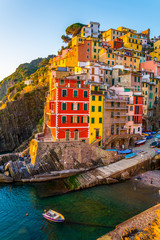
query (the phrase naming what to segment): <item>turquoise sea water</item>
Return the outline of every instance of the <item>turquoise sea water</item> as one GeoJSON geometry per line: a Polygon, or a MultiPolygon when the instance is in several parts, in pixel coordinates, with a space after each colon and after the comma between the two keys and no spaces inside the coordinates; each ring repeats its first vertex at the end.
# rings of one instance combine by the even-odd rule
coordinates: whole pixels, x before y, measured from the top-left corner
{"type": "Polygon", "coordinates": [[[157,189],[141,185],[137,182],[127,181],[129,182],[106,186],[108,185],[101,186],[57,196],[52,196],[54,187],[54,182],[29,185],[23,185],[19,184],[13,185],[0,185],[0,239],[3,240],[50,240],[95,240],[111,230],[118,224],[127,219],[152,206],[160,201],[157,189]],[[66,220],[64,223],[50,223],[42,217],[43,209],[53,209],[61,213],[65,216],[66,220]],[[27,212],[29,215],[25,216],[27,212]]]}

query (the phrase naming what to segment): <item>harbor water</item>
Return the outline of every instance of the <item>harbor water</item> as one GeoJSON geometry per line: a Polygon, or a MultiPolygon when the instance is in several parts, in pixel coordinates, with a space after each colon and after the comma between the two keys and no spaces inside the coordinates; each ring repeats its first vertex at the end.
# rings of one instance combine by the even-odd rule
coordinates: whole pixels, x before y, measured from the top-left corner
{"type": "MultiPolygon", "coordinates": [[[[53,195],[56,193],[53,190],[55,186],[55,181],[47,183],[40,183],[29,185],[16,184],[8,185],[0,185],[0,239],[11,240],[53,240],[96,240],[97,238],[114,229],[116,225],[158,203],[160,199],[157,188],[146,186],[135,180],[111,185],[105,185],[61,195],[53,195]],[[63,223],[50,223],[41,216],[45,208],[47,210],[50,208],[61,213],[65,216],[66,221],[63,223]]],[[[60,182],[56,182],[57,185],[60,182]]]]}

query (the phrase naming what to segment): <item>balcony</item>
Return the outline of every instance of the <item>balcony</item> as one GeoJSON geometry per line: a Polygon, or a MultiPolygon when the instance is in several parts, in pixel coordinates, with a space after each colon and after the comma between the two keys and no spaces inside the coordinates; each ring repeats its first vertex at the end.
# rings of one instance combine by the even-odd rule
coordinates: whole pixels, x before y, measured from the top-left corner
{"type": "Polygon", "coordinates": [[[116,119],[118,120],[113,120],[113,124],[125,124],[127,122],[124,120],[120,120],[116,119]]]}
{"type": "Polygon", "coordinates": [[[113,109],[121,111],[122,110],[126,110],[126,107],[123,107],[119,106],[121,107],[111,106],[105,106],[105,108],[106,110],[111,109],[113,109]]]}

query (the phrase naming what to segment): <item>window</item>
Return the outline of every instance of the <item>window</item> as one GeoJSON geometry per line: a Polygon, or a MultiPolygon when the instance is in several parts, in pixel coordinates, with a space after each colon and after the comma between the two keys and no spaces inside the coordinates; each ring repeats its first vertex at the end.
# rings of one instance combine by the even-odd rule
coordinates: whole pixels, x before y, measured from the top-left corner
{"type": "Polygon", "coordinates": [[[95,91],[98,91],[98,87],[96,85],[95,87],[95,91]]]}
{"type": "Polygon", "coordinates": [[[117,106],[120,107],[120,102],[119,103],[118,101],[117,106]]]}
{"type": "Polygon", "coordinates": [[[87,43],[87,45],[90,45],[90,43],[87,43]]]}
{"type": "Polygon", "coordinates": [[[99,118],[99,123],[102,123],[102,118],[99,118]]]}
{"type": "Polygon", "coordinates": [[[137,77],[135,76],[134,82],[137,82],[137,77]]]}
{"type": "Polygon", "coordinates": [[[115,117],[114,116],[114,112],[111,112],[111,118],[115,117]]]}
{"type": "Polygon", "coordinates": [[[132,61],[132,58],[130,58],[130,61],[132,61]]]}
{"type": "Polygon", "coordinates": [[[137,90],[137,86],[135,84],[135,92],[137,90]]]}
{"type": "Polygon", "coordinates": [[[94,42],[94,46],[96,46],[96,42],[94,42]]]}
{"type": "Polygon", "coordinates": [[[96,53],[96,49],[94,49],[95,54],[96,53]]]}
{"type": "Polygon", "coordinates": [[[88,96],[88,91],[84,91],[84,98],[87,98],[88,96]]]}
{"type": "Polygon", "coordinates": [[[106,82],[108,82],[108,78],[106,78],[106,82]]]}
{"type": "Polygon", "coordinates": [[[79,103],[72,103],[71,106],[71,110],[79,110],[79,103]]]}
{"type": "Polygon", "coordinates": [[[130,111],[133,111],[133,106],[130,106],[130,111]]]}
{"type": "Polygon", "coordinates": [[[81,123],[83,123],[83,117],[81,117],[81,123]]]}
{"type": "Polygon", "coordinates": [[[92,101],[95,101],[95,96],[92,96],[92,101]]]}
{"type": "Polygon", "coordinates": [[[128,116],[128,121],[130,121],[130,116],[128,116]]]}
{"type": "Polygon", "coordinates": [[[111,102],[111,107],[114,107],[114,102],[111,102]]]}
{"type": "Polygon", "coordinates": [[[77,123],[79,123],[79,116],[77,116],[77,123]]]}
{"type": "Polygon", "coordinates": [[[91,118],[91,123],[94,124],[95,122],[95,118],[91,118]]]}
{"type": "Polygon", "coordinates": [[[60,80],[60,85],[64,85],[64,80],[60,80]]]}
{"type": "Polygon", "coordinates": [[[108,54],[108,58],[110,58],[110,54],[108,54]]]}
{"type": "Polygon", "coordinates": [[[106,74],[108,74],[108,71],[106,69],[106,74]]]}
{"type": "Polygon", "coordinates": [[[86,111],[88,108],[88,104],[84,103],[83,107],[83,111],[84,109],[86,111]]]}
{"type": "Polygon", "coordinates": [[[62,116],[62,123],[66,123],[66,116],[62,116]]]}
{"type": "Polygon", "coordinates": [[[126,60],[126,57],[124,57],[124,60],[126,60]]]}
{"type": "Polygon", "coordinates": [[[138,132],[140,132],[140,127],[138,127],[138,132]]]}
{"type": "Polygon", "coordinates": [[[112,58],[114,58],[114,54],[112,54],[112,58]]]}
{"type": "Polygon", "coordinates": [[[98,106],[98,112],[101,112],[101,106],[98,106]]]}
{"type": "Polygon", "coordinates": [[[136,97],[136,104],[138,104],[138,97],[136,97]]]}
{"type": "Polygon", "coordinates": [[[66,97],[67,95],[67,90],[63,89],[62,90],[62,97],[66,97]]]}
{"type": "Polygon", "coordinates": [[[76,97],[78,97],[78,90],[74,90],[73,92],[73,96],[76,97]]]}
{"type": "Polygon", "coordinates": [[[71,123],[73,123],[73,116],[71,116],[71,123]]]}
{"type": "Polygon", "coordinates": [[[138,77],[138,82],[140,82],[140,77],[138,77]]]}
{"type": "Polygon", "coordinates": [[[66,110],[66,103],[62,103],[62,110],[66,110]]]}
{"type": "Polygon", "coordinates": [[[89,56],[87,54],[87,59],[89,59],[89,56]]]}
{"type": "Polygon", "coordinates": [[[135,114],[139,114],[139,106],[135,106],[135,114]]]}
{"type": "Polygon", "coordinates": [[[112,65],[114,65],[114,61],[112,61],[112,65]]]}
{"type": "Polygon", "coordinates": [[[149,99],[153,99],[153,93],[150,93],[149,95],[149,99]]]}
{"type": "Polygon", "coordinates": [[[100,95],[99,97],[99,101],[102,101],[102,97],[100,95]]]}
{"type": "Polygon", "coordinates": [[[138,91],[140,91],[140,87],[138,85],[138,91]]]}
{"type": "Polygon", "coordinates": [[[135,64],[136,63],[136,59],[134,59],[135,64]]]}
{"type": "Polygon", "coordinates": [[[112,75],[112,71],[110,71],[110,75],[112,75]]]}
{"type": "Polygon", "coordinates": [[[118,81],[120,84],[120,77],[118,77],[118,81]]]}
{"type": "Polygon", "coordinates": [[[152,86],[150,84],[150,90],[152,90],[152,86]]]}
{"type": "Polygon", "coordinates": [[[92,112],[95,112],[95,106],[92,106],[92,112]]]}

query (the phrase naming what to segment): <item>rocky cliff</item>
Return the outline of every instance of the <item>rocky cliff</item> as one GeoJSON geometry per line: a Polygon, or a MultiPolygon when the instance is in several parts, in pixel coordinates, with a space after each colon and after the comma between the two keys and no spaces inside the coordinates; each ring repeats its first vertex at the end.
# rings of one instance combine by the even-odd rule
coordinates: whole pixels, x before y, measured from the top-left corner
{"type": "Polygon", "coordinates": [[[19,147],[22,143],[31,137],[34,129],[36,129],[36,126],[43,115],[45,98],[45,94],[47,90],[45,86],[41,88],[37,88],[31,92],[26,93],[20,98],[15,101],[11,102],[8,102],[5,108],[1,110],[0,111],[0,153],[7,152],[12,152],[15,148],[19,147]]]}

